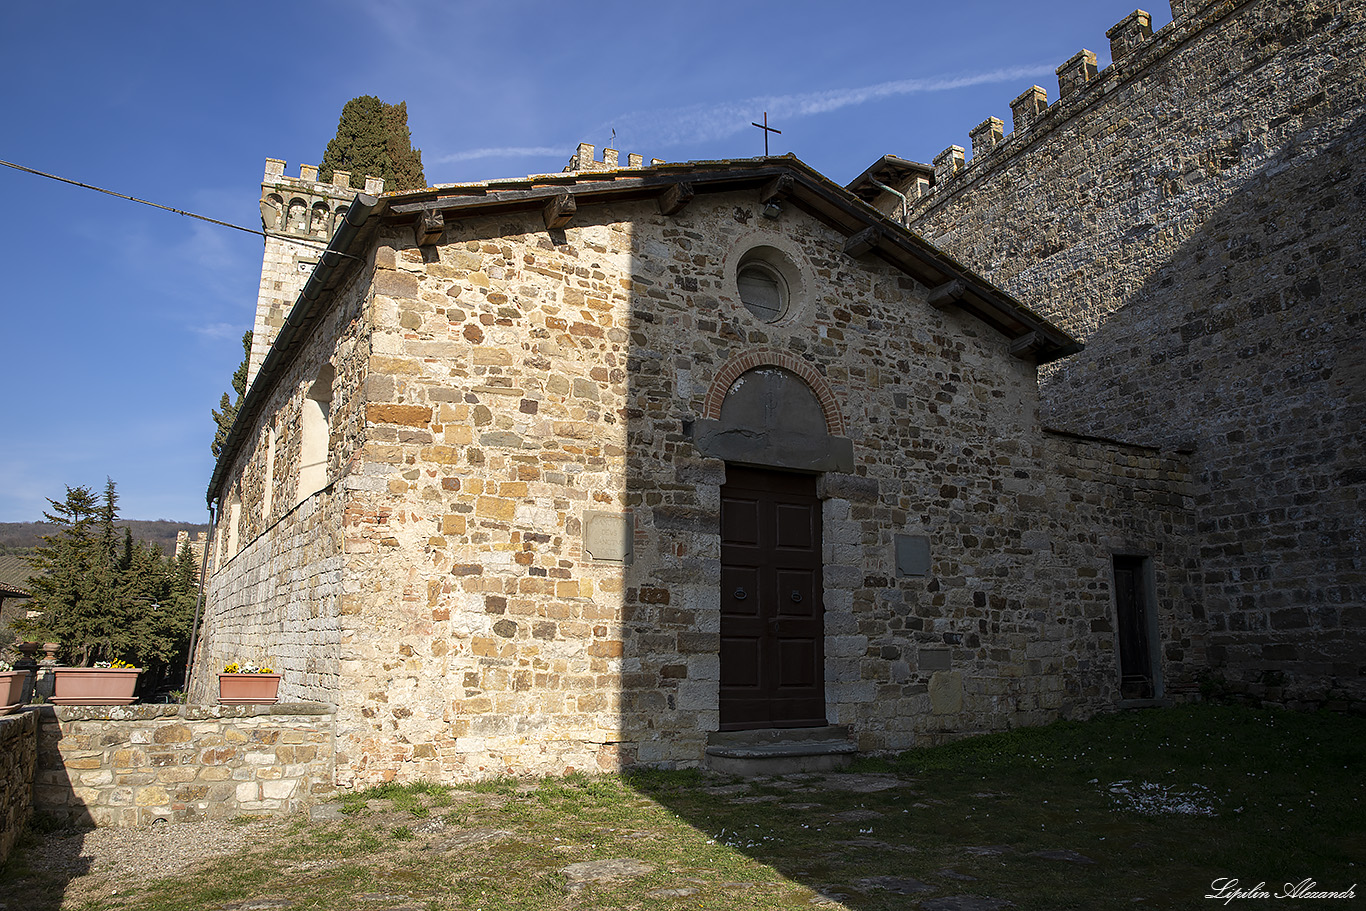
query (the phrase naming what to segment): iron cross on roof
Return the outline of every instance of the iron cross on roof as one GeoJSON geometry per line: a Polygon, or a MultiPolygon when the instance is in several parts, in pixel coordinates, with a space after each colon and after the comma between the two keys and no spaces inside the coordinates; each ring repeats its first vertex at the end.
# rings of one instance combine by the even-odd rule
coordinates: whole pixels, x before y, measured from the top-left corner
{"type": "Polygon", "coordinates": [[[752,122],[752,125],[759,128],[764,131],[765,151],[765,157],[769,156],[769,133],[781,134],[781,131],[768,126],[767,121],[767,112],[765,111],[763,117],[763,123],[752,122]]]}

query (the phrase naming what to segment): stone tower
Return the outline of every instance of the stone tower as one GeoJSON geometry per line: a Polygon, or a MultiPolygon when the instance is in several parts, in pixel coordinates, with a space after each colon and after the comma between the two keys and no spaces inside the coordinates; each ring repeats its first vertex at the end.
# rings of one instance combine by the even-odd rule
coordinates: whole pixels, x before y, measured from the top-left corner
{"type": "MultiPolygon", "coordinates": [[[[247,379],[250,386],[322,251],[331,239],[356,191],[349,186],[350,172],[335,171],[331,183],[319,183],[317,166],[301,165],[299,178],[284,176],[284,160],[267,159],[261,190],[260,212],[266,239],[247,379]]],[[[367,176],[364,192],[373,196],[383,192],[384,179],[367,176]]]]}

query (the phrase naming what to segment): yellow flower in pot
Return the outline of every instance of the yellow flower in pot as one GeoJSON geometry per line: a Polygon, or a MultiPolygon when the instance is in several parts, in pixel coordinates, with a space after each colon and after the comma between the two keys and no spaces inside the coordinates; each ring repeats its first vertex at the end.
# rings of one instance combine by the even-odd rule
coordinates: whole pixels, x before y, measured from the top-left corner
{"type": "Polygon", "coordinates": [[[224,671],[219,674],[220,704],[227,705],[273,704],[278,701],[278,688],[282,675],[273,671],[269,666],[259,666],[254,664],[233,662],[225,666],[224,671]]]}

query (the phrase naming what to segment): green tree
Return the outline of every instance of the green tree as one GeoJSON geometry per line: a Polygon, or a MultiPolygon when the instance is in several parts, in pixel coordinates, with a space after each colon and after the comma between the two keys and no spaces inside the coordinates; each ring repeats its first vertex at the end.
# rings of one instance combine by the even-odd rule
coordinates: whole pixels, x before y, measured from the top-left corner
{"type": "Polygon", "coordinates": [[[112,524],[117,515],[117,500],[112,481],[107,484],[103,503],[86,487],[68,488],[65,501],[48,500],[54,511],[44,517],[61,528],[57,534],[44,537],[44,544],[37,549],[30,565],[40,573],[31,583],[30,611],[41,611],[41,615],[15,623],[17,629],[59,642],[65,659],[85,667],[95,661],[117,659],[126,645],[121,613],[114,599],[115,577],[114,553],[117,537],[112,524]]]}
{"type": "Polygon", "coordinates": [[[30,565],[36,574],[30,581],[31,599],[27,606],[30,611],[42,611],[41,617],[17,619],[13,625],[17,632],[39,638],[56,637],[56,630],[72,630],[79,617],[92,609],[99,610],[99,605],[89,605],[92,594],[88,581],[89,570],[96,560],[98,546],[94,527],[98,504],[91,490],[85,487],[67,488],[64,501],[49,500],[53,510],[44,517],[61,528],[56,535],[43,537],[44,543],[34,550],[30,565]]]}
{"type": "Polygon", "coordinates": [[[30,584],[33,596],[27,607],[39,615],[15,621],[17,631],[60,644],[63,658],[67,663],[85,667],[102,660],[124,660],[144,668],[148,685],[182,678],[197,595],[197,566],[188,547],[173,558],[164,557],[156,545],[133,540],[126,526],[119,535],[117,489],[111,479],[98,499],[87,487],[68,488],[65,501],[48,500],[54,511],[44,515],[61,529],[36,550],[32,565],[40,574],[30,584]]]}
{"type": "Polygon", "coordinates": [[[133,606],[129,629],[135,644],[130,650],[138,664],[146,668],[175,669],[184,667],[197,592],[197,567],[188,546],[176,558],[166,558],[155,545],[137,541],[134,547],[130,567],[124,578],[121,595],[125,602],[133,606]]]}
{"type": "Polygon", "coordinates": [[[349,171],[352,189],[363,189],[365,176],[383,177],[386,190],[406,190],[426,187],[420,151],[413,148],[407,121],[406,101],[390,106],[373,95],[355,97],[343,107],[335,137],[328,143],[321,162],[319,178],[324,181],[330,181],[335,170],[349,171]]]}
{"type": "Polygon", "coordinates": [[[242,338],[244,353],[243,359],[234,373],[232,379],[232,386],[237,395],[233,401],[227,393],[223,394],[219,408],[211,411],[217,427],[211,446],[211,452],[217,458],[220,454],[229,432],[235,420],[245,394],[252,339],[252,332],[247,331],[242,338]]]}

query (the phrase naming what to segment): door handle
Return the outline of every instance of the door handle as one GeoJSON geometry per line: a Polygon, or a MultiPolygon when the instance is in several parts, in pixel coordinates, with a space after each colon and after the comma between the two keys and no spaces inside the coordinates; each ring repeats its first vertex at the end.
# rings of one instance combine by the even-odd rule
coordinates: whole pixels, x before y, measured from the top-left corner
{"type": "Polygon", "coordinates": [[[746,600],[747,595],[743,588],[737,588],[734,593],[733,596],[735,600],[740,601],[746,600]]]}

